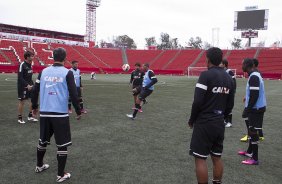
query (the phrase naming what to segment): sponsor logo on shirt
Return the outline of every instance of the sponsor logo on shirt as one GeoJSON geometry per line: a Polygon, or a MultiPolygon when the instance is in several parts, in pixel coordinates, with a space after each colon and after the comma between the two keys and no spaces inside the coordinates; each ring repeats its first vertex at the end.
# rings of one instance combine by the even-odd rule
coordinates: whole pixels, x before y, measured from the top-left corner
{"type": "Polygon", "coordinates": [[[218,94],[216,93],[225,94],[229,94],[230,91],[231,90],[225,87],[214,87],[212,90],[213,93],[218,94]]]}
{"type": "Polygon", "coordinates": [[[49,76],[45,76],[44,79],[44,81],[51,82],[58,82],[62,83],[63,81],[63,77],[57,77],[49,76]]]}

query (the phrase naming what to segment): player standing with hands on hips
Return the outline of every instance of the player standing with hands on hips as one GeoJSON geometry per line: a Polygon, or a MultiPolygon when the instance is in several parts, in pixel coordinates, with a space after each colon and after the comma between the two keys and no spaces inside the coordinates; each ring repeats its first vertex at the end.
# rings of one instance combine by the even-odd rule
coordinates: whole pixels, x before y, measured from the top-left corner
{"type": "Polygon", "coordinates": [[[218,48],[212,47],[206,53],[208,70],[201,73],[195,88],[194,101],[192,106],[191,115],[188,124],[190,128],[193,128],[193,132],[190,147],[190,155],[194,156],[195,160],[197,180],[199,184],[208,184],[208,170],[206,162],[208,155],[211,155],[213,166],[213,184],[220,184],[223,176],[223,164],[221,157],[223,150],[223,145],[225,126],[224,119],[231,111],[234,105],[234,88],[232,79],[225,71],[222,67],[218,67],[222,61],[222,51],[218,48]]]}
{"type": "MultiPolygon", "coordinates": [[[[31,98],[31,93],[33,85],[34,84],[32,79],[33,73],[32,66],[32,62],[34,57],[34,53],[30,51],[25,51],[24,56],[25,61],[20,64],[18,72],[18,79],[17,83],[18,89],[18,98],[19,102],[18,107],[18,123],[23,124],[25,123],[22,116],[23,114],[23,109],[25,101],[31,98]]],[[[31,102],[30,105],[30,110],[28,116],[28,121],[38,122],[36,121],[39,121],[32,116],[32,111],[31,102]]]]}
{"type": "Polygon", "coordinates": [[[40,173],[49,168],[49,165],[42,162],[45,154],[47,145],[50,144],[50,139],[54,133],[54,135],[56,144],[58,149],[57,154],[58,167],[57,182],[63,182],[71,177],[70,173],[65,172],[65,168],[68,152],[66,147],[72,145],[68,109],[68,98],[70,97],[76,112],[78,121],[81,117],[81,112],[73,72],[64,67],[64,63],[66,58],[66,51],[62,48],[56,48],[53,52],[54,64],[51,66],[46,68],[39,74],[35,84],[32,99],[33,114],[36,115],[38,111],[38,97],[40,92],[40,134],[39,143],[37,147],[37,165],[35,169],[35,173],[40,173]]]}

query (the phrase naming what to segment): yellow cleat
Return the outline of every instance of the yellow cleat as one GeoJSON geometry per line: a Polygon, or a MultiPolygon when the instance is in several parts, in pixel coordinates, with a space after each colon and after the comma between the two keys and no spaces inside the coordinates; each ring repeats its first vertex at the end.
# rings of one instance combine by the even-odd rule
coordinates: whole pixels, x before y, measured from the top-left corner
{"type": "Polygon", "coordinates": [[[264,141],[265,138],[263,137],[259,137],[259,138],[260,141],[264,141]]]}
{"type": "Polygon", "coordinates": [[[239,140],[242,142],[247,142],[248,140],[248,135],[246,135],[239,140]]]}

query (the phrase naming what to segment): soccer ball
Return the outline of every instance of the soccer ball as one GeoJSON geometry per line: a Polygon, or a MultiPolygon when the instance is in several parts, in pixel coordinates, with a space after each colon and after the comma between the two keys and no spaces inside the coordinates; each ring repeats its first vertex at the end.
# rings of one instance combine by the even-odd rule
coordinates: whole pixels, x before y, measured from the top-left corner
{"type": "Polygon", "coordinates": [[[127,71],[129,71],[130,67],[128,64],[123,64],[122,69],[122,70],[126,72],[127,71]]]}

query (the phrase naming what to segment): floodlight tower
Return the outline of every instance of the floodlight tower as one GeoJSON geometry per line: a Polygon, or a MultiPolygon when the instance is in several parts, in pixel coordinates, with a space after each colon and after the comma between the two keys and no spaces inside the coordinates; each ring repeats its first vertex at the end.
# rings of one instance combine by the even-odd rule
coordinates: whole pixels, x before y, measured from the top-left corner
{"type": "Polygon", "coordinates": [[[86,41],[91,42],[95,42],[96,40],[96,8],[100,6],[101,0],[87,0],[86,3],[86,41]]]}

